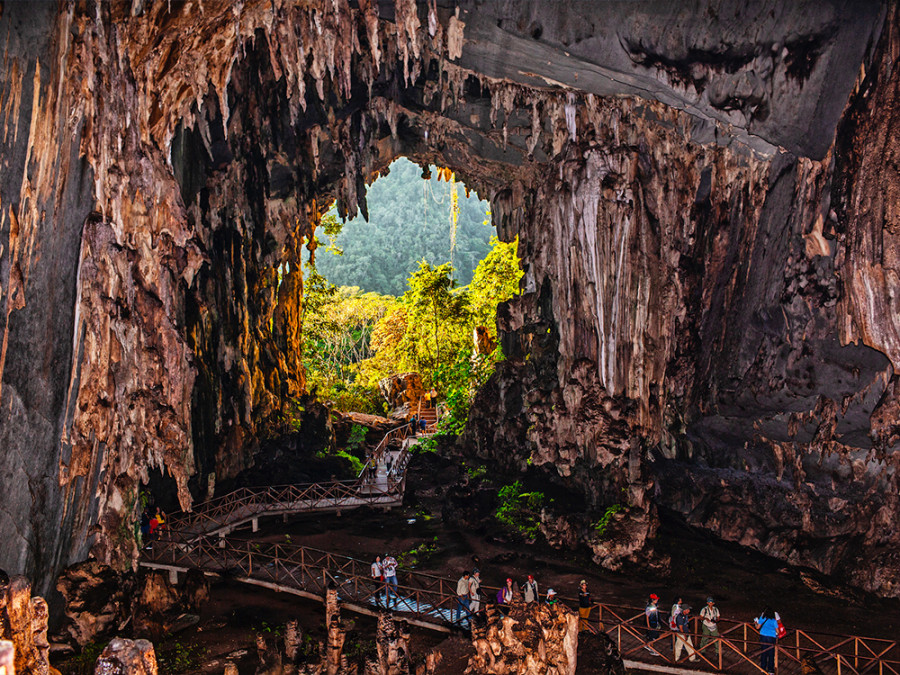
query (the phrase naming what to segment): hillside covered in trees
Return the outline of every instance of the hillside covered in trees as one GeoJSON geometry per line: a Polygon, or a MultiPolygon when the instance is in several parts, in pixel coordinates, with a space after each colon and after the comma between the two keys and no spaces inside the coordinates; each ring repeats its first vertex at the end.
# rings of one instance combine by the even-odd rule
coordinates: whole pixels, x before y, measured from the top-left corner
{"type": "Polygon", "coordinates": [[[319,273],[337,286],[350,286],[381,294],[399,296],[407,290],[407,281],[422,259],[435,266],[452,261],[455,281],[460,285],[469,285],[476,265],[488,254],[494,228],[485,222],[488,204],[472,192],[467,198],[463,184],[439,180],[439,170],[431,166],[429,180],[423,180],[421,168],[402,157],[391,165],[389,174],[379,178],[367,191],[369,222],[360,215],[344,224],[342,230],[334,239],[332,247],[343,251],[343,255],[337,255],[322,247],[317,251],[316,262],[319,273]],[[458,218],[456,223],[455,242],[451,257],[451,242],[454,236],[451,217],[454,190],[458,199],[458,218]]]}

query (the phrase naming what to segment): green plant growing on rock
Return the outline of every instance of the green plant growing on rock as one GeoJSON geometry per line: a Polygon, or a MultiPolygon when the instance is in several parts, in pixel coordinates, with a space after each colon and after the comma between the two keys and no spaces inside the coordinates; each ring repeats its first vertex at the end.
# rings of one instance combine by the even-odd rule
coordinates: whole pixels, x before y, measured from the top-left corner
{"type": "Polygon", "coordinates": [[[625,511],[624,505],[618,503],[607,507],[603,514],[592,526],[600,538],[606,538],[608,535],[608,529],[611,522],[615,515],[625,511]]]}
{"type": "Polygon", "coordinates": [[[485,477],[487,474],[487,469],[485,465],[481,465],[474,467],[469,466],[464,463],[463,466],[468,476],[472,480],[476,480],[485,477]]]}
{"type": "Polygon", "coordinates": [[[356,475],[360,474],[364,466],[362,460],[347,452],[342,450],[335,453],[335,456],[343,458],[347,460],[351,464],[352,470],[356,475]]]}
{"type": "Polygon", "coordinates": [[[364,446],[366,441],[367,429],[365,426],[353,423],[346,446],[348,450],[352,453],[357,451],[364,446]]]}
{"type": "Polygon", "coordinates": [[[540,532],[540,524],[539,515],[542,508],[548,502],[545,496],[541,491],[523,492],[521,481],[515,481],[514,483],[501,487],[498,493],[499,506],[494,514],[498,521],[529,539],[535,539],[540,532]]]}
{"type": "Polygon", "coordinates": [[[399,554],[397,558],[399,565],[409,568],[414,568],[427,562],[437,551],[437,546],[438,538],[436,535],[431,542],[424,542],[415,548],[399,554]]]}
{"type": "Polygon", "coordinates": [[[107,642],[91,642],[84,646],[79,654],[70,658],[59,665],[59,669],[62,675],[93,675],[96,661],[100,654],[106,646],[107,642]]]}
{"type": "Polygon", "coordinates": [[[184,673],[196,670],[200,668],[207,651],[205,647],[192,643],[184,643],[176,641],[171,647],[160,650],[158,657],[159,671],[166,673],[184,673]]]}

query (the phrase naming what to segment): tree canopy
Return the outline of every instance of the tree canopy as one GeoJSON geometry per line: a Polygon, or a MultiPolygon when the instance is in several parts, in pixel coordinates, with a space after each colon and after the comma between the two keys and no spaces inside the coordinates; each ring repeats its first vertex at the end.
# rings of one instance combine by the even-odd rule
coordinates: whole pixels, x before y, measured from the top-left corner
{"type": "Polygon", "coordinates": [[[422,180],[422,169],[403,157],[393,163],[388,174],[381,177],[368,188],[366,195],[369,214],[368,222],[361,216],[347,221],[338,233],[326,232],[334,246],[318,249],[316,265],[322,275],[338,286],[355,286],[367,291],[400,297],[405,291],[407,279],[418,267],[419,261],[425,260],[434,265],[452,262],[454,279],[460,286],[470,283],[475,266],[488,254],[493,229],[485,219],[487,205],[474,194],[466,195],[464,186],[454,180],[452,172],[431,167],[429,180],[422,180]]]}

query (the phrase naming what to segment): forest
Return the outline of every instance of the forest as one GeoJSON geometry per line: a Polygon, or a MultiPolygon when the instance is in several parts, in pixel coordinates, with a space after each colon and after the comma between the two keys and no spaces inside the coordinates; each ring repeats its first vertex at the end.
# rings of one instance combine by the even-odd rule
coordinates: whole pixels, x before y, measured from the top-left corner
{"type": "Polygon", "coordinates": [[[396,296],[405,293],[407,279],[416,269],[421,259],[433,264],[452,263],[454,279],[461,285],[468,285],[479,261],[487,255],[494,230],[485,216],[488,205],[473,192],[467,195],[465,185],[450,179],[451,172],[430,167],[426,173],[430,177],[423,181],[423,168],[401,157],[391,165],[389,173],[376,180],[367,190],[368,222],[360,215],[344,223],[339,234],[331,238],[330,246],[318,249],[316,263],[319,273],[337,286],[355,286],[367,291],[396,296]]]}
{"type": "MultiPolygon", "coordinates": [[[[303,326],[305,367],[309,388],[339,410],[382,413],[387,411],[378,389],[379,380],[392,374],[417,371],[427,387],[435,387],[449,410],[442,427],[452,434],[463,425],[472,398],[503,354],[496,344],[496,306],[517,294],[521,275],[516,241],[505,243],[492,236],[493,228],[473,220],[483,204],[473,196],[466,200],[462,187],[449,170],[432,168],[430,180],[423,180],[418,167],[403,159],[398,170],[371,186],[369,196],[385,182],[390,187],[369,203],[395,214],[415,215],[423,184],[433,191],[450,187],[442,204],[430,202],[430,214],[424,222],[381,221],[376,230],[382,244],[366,243],[359,231],[346,233],[356,220],[341,224],[332,214],[323,218],[322,241],[312,262],[305,265],[303,326]],[[378,269],[373,257],[377,251],[402,253],[393,269],[378,269]],[[436,257],[414,256],[419,244],[435,242],[436,257]],[[346,278],[361,278],[360,285],[347,285],[346,278]],[[333,255],[328,249],[343,248],[343,255],[333,255]],[[364,246],[365,254],[354,252],[351,246],[364,246]],[[437,248],[442,237],[446,239],[447,249],[437,248]],[[394,195],[390,210],[384,195],[394,195]],[[376,288],[398,289],[385,294],[376,288]],[[457,235],[451,247],[451,233],[455,228],[457,235]],[[464,227],[463,212],[469,215],[464,227]],[[488,234],[482,246],[480,236],[488,234]]],[[[479,217],[490,225],[490,212],[479,217]]],[[[372,223],[379,213],[370,206],[372,223]]]]}

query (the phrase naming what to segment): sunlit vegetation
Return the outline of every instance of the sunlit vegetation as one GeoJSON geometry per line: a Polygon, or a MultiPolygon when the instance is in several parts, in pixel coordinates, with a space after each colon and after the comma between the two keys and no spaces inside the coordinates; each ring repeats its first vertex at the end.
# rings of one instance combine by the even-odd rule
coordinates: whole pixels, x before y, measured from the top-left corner
{"type": "Polygon", "coordinates": [[[384,295],[400,296],[405,292],[407,279],[417,269],[419,261],[424,259],[436,264],[452,261],[456,283],[467,286],[477,264],[488,252],[492,228],[483,226],[485,205],[474,192],[469,195],[450,170],[431,168],[429,180],[422,180],[423,169],[405,159],[399,159],[391,165],[389,174],[379,179],[367,189],[368,221],[359,215],[331,233],[320,230],[319,235],[330,247],[330,253],[342,252],[342,255],[323,254],[320,248],[317,264],[321,274],[338,286],[357,287],[384,295]]]}
{"type": "MultiPolygon", "coordinates": [[[[421,258],[406,279],[403,294],[396,296],[367,292],[358,287],[335,286],[321,272],[323,261],[332,256],[341,230],[334,218],[327,218],[326,231],[330,244],[320,243],[317,257],[306,265],[303,315],[304,361],[309,389],[339,410],[378,413],[387,412],[377,382],[393,374],[417,371],[427,388],[434,387],[449,411],[440,424],[446,433],[458,433],[465,422],[475,391],[486,381],[503,354],[496,343],[496,305],[516,295],[521,275],[516,242],[504,243],[492,236],[486,254],[473,270],[470,283],[462,287],[456,282],[454,266],[449,262],[438,264],[421,258]]],[[[450,200],[442,230],[459,238],[459,214],[454,212],[455,200],[450,200]]],[[[399,235],[392,242],[381,245],[404,250],[406,244],[399,235]]],[[[443,177],[452,181],[452,173],[441,170],[443,177]]],[[[484,223],[490,223],[489,212],[484,223]]]]}

